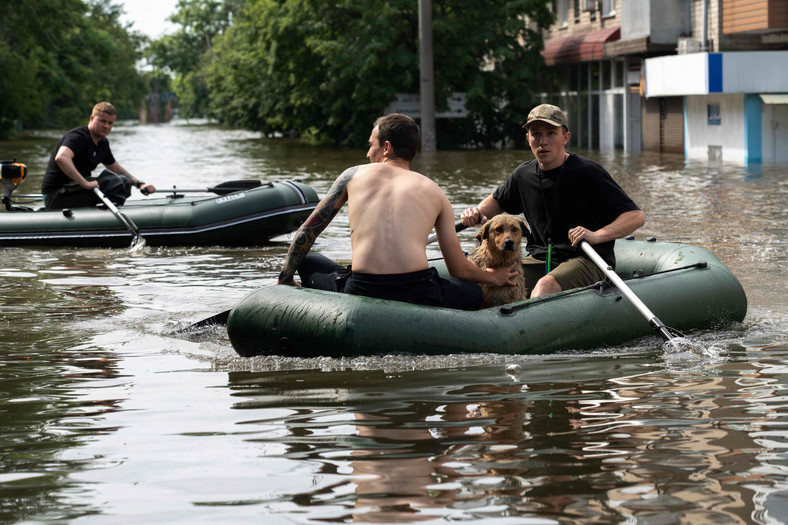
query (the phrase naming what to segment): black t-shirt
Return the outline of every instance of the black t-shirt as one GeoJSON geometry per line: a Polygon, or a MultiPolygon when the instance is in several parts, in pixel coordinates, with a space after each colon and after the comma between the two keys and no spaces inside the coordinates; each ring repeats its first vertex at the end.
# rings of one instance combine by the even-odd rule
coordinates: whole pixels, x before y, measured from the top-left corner
{"type": "Polygon", "coordinates": [[[76,168],[83,177],[89,177],[91,173],[99,164],[110,165],[115,163],[108,140],[103,137],[97,145],[92,140],[87,126],[81,126],[66,133],[54,149],[47,166],[42,184],[42,193],[47,194],[56,191],[73,180],[60,169],[55,161],[55,157],[61,146],[66,146],[74,152],[73,162],[76,168]]]}
{"type": "MultiPolygon", "coordinates": [[[[603,167],[589,159],[571,153],[561,168],[542,172],[536,160],[522,163],[492,195],[505,211],[511,214],[523,213],[532,231],[532,240],[527,246],[529,253],[538,259],[546,260],[549,240],[553,244],[552,259],[558,263],[577,256],[586,256],[580,248],[573,248],[568,238],[568,231],[578,225],[594,231],[613,222],[622,213],[639,209],[603,167]]],[[[593,246],[602,258],[611,265],[615,265],[614,240],[593,246]]]]}

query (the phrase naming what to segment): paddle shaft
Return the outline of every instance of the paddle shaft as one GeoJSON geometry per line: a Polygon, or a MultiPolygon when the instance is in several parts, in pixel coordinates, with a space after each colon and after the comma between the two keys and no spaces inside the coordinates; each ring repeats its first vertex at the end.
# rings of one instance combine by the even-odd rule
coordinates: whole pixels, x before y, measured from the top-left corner
{"type": "Polygon", "coordinates": [[[670,332],[670,331],[657,317],[634,293],[615,272],[590,245],[587,241],[581,241],[580,247],[588,256],[605,274],[612,283],[617,287],[648,321],[651,326],[668,342],[675,337],[670,332]]]}
{"type": "Polygon", "coordinates": [[[220,188],[216,187],[207,187],[205,188],[175,188],[159,190],[159,193],[222,193],[229,193],[251,189],[248,187],[224,187],[220,188]]]}
{"type": "Polygon", "coordinates": [[[108,199],[98,187],[92,189],[98,197],[133,235],[132,246],[133,247],[138,244],[141,240],[144,242],[137,227],[125,214],[121,213],[115,205],[108,199]]]}
{"type": "Polygon", "coordinates": [[[191,189],[187,188],[181,189],[174,187],[172,189],[162,190],[162,193],[210,193],[215,193],[221,195],[247,190],[259,187],[263,185],[260,180],[252,179],[244,180],[228,181],[212,187],[202,188],[195,188],[191,189]]]}
{"type": "MultiPolygon", "coordinates": [[[[225,182],[212,187],[184,189],[176,188],[161,190],[158,192],[163,194],[170,193],[214,193],[222,195],[234,192],[248,190],[256,187],[263,186],[260,180],[251,179],[249,180],[238,180],[225,182]]],[[[13,197],[20,198],[43,199],[43,194],[17,194],[13,197]]]]}
{"type": "MultiPolygon", "coordinates": [[[[461,221],[457,221],[455,224],[455,232],[459,232],[467,228],[461,221]]],[[[437,238],[437,233],[432,233],[434,234],[429,235],[427,239],[427,244],[430,244],[436,241],[438,237],[437,238]]]]}

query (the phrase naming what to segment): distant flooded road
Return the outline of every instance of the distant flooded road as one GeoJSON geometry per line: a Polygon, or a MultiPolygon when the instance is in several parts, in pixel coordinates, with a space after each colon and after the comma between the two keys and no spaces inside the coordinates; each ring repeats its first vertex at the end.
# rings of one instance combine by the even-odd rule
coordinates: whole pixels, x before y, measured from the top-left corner
{"type": "MultiPolygon", "coordinates": [[[[574,150],[601,162],[646,213],[646,224],[635,237],[694,244],[712,251],[741,280],[749,300],[744,324],[687,335],[713,351],[708,355],[668,352],[656,335],[629,345],[540,356],[393,356],[337,359],[239,358],[221,329],[195,340],[172,335],[174,329],[232,307],[244,295],[276,279],[289,243],[288,235],[256,248],[147,248],[137,256],[123,249],[0,248],[0,523],[385,523],[475,521],[491,524],[538,523],[782,523],[788,503],[788,406],[788,165],[741,166],[691,161],[675,155],[603,153],[574,150]],[[520,364],[519,374],[506,373],[509,364],[520,364]]],[[[198,188],[236,179],[303,180],[322,196],[345,167],[366,162],[364,144],[353,150],[318,148],[205,124],[178,122],[165,125],[118,124],[110,136],[114,156],[134,175],[159,187],[198,188]]],[[[441,184],[458,213],[491,193],[530,151],[446,151],[417,157],[413,167],[441,184]]],[[[0,158],[26,163],[30,173],[18,193],[38,193],[46,161],[62,132],[38,132],[0,145],[0,158]]],[[[351,257],[346,208],[318,240],[314,249],[339,260],[351,257]]],[[[459,234],[465,248],[472,247],[474,230],[459,234]]]]}

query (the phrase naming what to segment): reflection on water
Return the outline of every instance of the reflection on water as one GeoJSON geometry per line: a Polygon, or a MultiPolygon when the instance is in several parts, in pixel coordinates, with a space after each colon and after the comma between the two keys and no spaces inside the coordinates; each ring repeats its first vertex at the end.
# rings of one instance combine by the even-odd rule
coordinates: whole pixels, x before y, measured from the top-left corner
{"type": "MultiPolygon", "coordinates": [[[[703,522],[776,523],[784,520],[788,487],[785,396],[788,382],[788,278],[788,166],[753,167],[687,162],[679,156],[585,153],[601,161],[647,214],[647,224],[636,236],[692,243],[713,251],[742,281],[750,306],[744,324],[685,335],[696,349],[665,347],[657,335],[625,346],[549,356],[385,356],[337,359],[238,358],[220,328],[190,341],[173,335],[173,329],[232,307],[244,294],[274,281],[289,243],[287,235],[256,248],[147,248],[137,257],[125,250],[0,248],[0,323],[0,522],[182,523],[253,522],[394,522],[481,520],[491,523],[690,523],[703,522]]],[[[308,148],[291,141],[267,141],[254,133],[181,123],[166,125],[119,125],[110,137],[116,158],[134,174],[159,186],[202,187],[243,177],[270,180],[303,179],[322,195],[345,166],[364,162],[364,151],[308,148]]],[[[414,167],[437,179],[458,212],[489,194],[528,153],[523,151],[461,151],[418,156],[414,167]]],[[[31,169],[19,192],[37,193],[49,153],[61,134],[48,132],[0,144],[0,158],[16,157],[31,169]]],[[[347,215],[344,210],[319,239],[315,249],[340,260],[349,258],[347,215]]],[[[459,234],[464,245],[472,246],[474,231],[459,234]]]]}
{"type": "Polygon", "coordinates": [[[387,373],[382,371],[348,372],[231,373],[229,386],[240,400],[234,406],[246,414],[247,440],[258,444],[266,456],[311,463],[315,483],[308,491],[290,494],[273,512],[286,512],[292,501],[305,508],[333,509],[315,514],[343,521],[386,523],[417,521],[446,516],[458,519],[533,516],[571,522],[643,520],[649,522],[749,522],[757,513],[768,514],[771,496],[778,511],[786,473],[779,460],[770,466],[765,458],[786,447],[785,416],[780,414],[785,384],[770,376],[770,360],[784,361],[788,347],[766,350],[761,366],[724,365],[706,375],[675,372],[654,365],[653,356],[631,356],[609,368],[610,356],[584,356],[574,371],[577,379],[568,379],[564,367],[576,364],[579,357],[541,359],[526,363],[518,382],[505,381],[497,365],[454,370],[387,373]],[[394,389],[381,396],[382,384],[394,389]],[[281,414],[282,399],[290,412],[281,414]]]}

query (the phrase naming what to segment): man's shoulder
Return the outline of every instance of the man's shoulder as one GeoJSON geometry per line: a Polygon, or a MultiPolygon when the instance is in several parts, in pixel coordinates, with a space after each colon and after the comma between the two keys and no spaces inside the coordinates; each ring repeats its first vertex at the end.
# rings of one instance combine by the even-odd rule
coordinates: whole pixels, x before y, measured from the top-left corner
{"type": "Polygon", "coordinates": [[[72,129],[66,132],[65,136],[69,136],[88,137],[90,136],[88,127],[86,125],[82,125],[72,129]]]}
{"type": "Polygon", "coordinates": [[[509,177],[514,179],[527,176],[532,175],[538,172],[538,163],[535,159],[521,163],[519,166],[518,165],[509,177]]]}
{"type": "Polygon", "coordinates": [[[525,169],[534,170],[537,168],[538,164],[536,159],[530,159],[532,160],[525,161],[518,165],[516,169],[517,170],[525,169]]]}
{"type": "Polygon", "coordinates": [[[91,140],[89,130],[87,126],[79,126],[81,127],[74,128],[65,133],[62,140],[62,143],[67,146],[77,144],[86,143],[91,140]]]}
{"type": "Polygon", "coordinates": [[[571,165],[581,168],[588,168],[602,171],[606,172],[605,168],[599,163],[591,159],[574,153],[570,153],[567,162],[571,165]]]}

